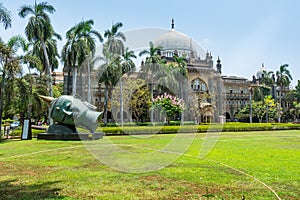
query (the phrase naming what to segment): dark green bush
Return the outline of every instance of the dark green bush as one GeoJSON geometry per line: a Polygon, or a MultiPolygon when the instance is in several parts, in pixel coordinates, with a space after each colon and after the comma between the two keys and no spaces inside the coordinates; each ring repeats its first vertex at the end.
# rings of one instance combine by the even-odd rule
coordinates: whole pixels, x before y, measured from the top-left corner
{"type": "MultiPolygon", "coordinates": [[[[12,136],[21,136],[22,132],[22,127],[19,127],[11,131],[9,135],[12,136]]],[[[32,129],[32,136],[35,136],[40,133],[45,133],[45,130],[42,130],[32,129]]]]}
{"type": "MultiPolygon", "coordinates": [[[[129,126],[150,126],[152,125],[151,122],[127,122],[122,125],[126,127],[129,126]]],[[[170,126],[180,126],[181,122],[182,121],[170,121],[170,126]]],[[[117,127],[121,125],[117,123],[116,123],[108,123],[107,122],[106,127],[117,127]]],[[[152,123],[156,126],[163,126],[168,124],[166,124],[167,122],[163,123],[165,122],[154,122],[152,123]]],[[[194,122],[192,121],[185,121],[184,124],[187,125],[194,125],[194,122]]],[[[100,127],[105,127],[104,124],[105,123],[100,123],[100,127]]]]}
{"type": "Polygon", "coordinates": [[[289,124],[284,123],[280,124],[262,123],[241,123],[231,122],[233,123],[219,124],[207,124],[195,125],[173,126],[141,126],[109,127],[103,127],[98,129],[98,131],[102,132],[106,135],[119,135],[142,134],[166,134],[177,133],[180,129],[180,133],[201,133],[209,131],[214,132],[214,131],[231,132],[259,131],[285,130],[300,129],[300,124],[293,124],[289,123],[289,124]]]}

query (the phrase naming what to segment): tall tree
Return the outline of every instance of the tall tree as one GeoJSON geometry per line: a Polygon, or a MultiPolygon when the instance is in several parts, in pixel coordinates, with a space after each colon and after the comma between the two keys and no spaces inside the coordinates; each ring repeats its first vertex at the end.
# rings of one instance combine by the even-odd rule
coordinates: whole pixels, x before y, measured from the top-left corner
{"type": "Polygon", "coordinates": [[[112,87],[116,85],[120,77],[119,75],[120,73],[120,56],[113,54],[109,53],[108,49],[104,46],[103,51],[103,57],[98,58],[104,62],[104,63],[101,64],[98,69],[97,76],[99,80],[99,83],[104,83],[105,87],[104,92],[104,124],[106,127],[108,120],[108,106],[109,90],[113,88],[112,87]]]}
{"type": "Polygon", "coordinates": [[[173,63],[170,64],[165,66],[158,69],[155,73],[155,79],[156,79],[158,84],[157,89],[159,94],[166,93],[170,94],[175,95],[178,88],[178,83],[175,76],[175,67],[173,63]]]}
{"type": "Polygon", "coordinates": [[[124,34],[118,30],[124,25],[120,22],[118,22],[113,25],[112,26],[110,30],[106,30],[104,33],[104,37],[108,39],[107,40],[105,43],[105,45],[109,53],[120,55],[124,54],[125,49],[124,46],[124,42],[126,42],[126,38],[124,34]]]}
{"type": "MultiPolygon", "coordinates": [[[[188,76],[187,65],[186,61],[184,57],[180,57],[176,55],[175,54],[174,59],[177,65],[176,70],[176,79],[178,80],[179,88],[180,91],[179,92],[180,98],[185,100],[184,97],[184,90],[185,92],[184,86],[186,86],[188,76]]],[[[182,111],[181,114],[181,124],[185,123],[184,122],[184,111],[182,111]]]]}
{"type": "Polygon", "coordinates": [[[0,3],[0,22],[3,24],[4,28],[5,29],[9,29],[7,28],[11,27],[11,15],[10,11],[7,10],[3,5],[3,3],[0,3]]]}
{"type": "Polygon", "coordinates": [[[275,75],[272,71],[266,72],[268,71],[263,71],[263,78],[261,79],[261,83],[266,86],[271,88],[271,94],[274,99],[276,98],[276,92],[275,79],[275,75]]]}
{"type": "Polygon", "coordinates": [[[2,115],[4,96],[5,96],[6,103],[5,101],[6,108],[4,109],[8,112],[14,109],[10,109],[13,105],[12,101],[14,96],[15,96],[13,92],[15,87],[14,86],[15,78],[18,73],[21,73],[21,67],[20,62],[36,62],[37,66],[38,64],[37,60],[28,55],[20,56],[16,54],[20,48],[24,52],[28,50],[28,44],[26,40],[22,37],[18,35],[19,36],[14,36],[9,40],[7,44],[0,42],[0,61],[2,70],[2,74],[0,92],[0,131],[1,129],[2,119],[2,115]],[[6,91],[4,91],[6,86],[6,91]]]}
{"type": "Polygon", "coordinates": [[[277,79],[276,81],[277,85],[278,86],[280,87],[279,102],[279,114],[278,121],[279,123],[281,122],[281,118],[282,100],[283,90],[290,85],[292,78],[292,77],[289,70],[286,68],[288,68],[288,64],[283,64],[285,65],[281,65],[278,71],[276,71],[276,75],[277,79]]]}
{"type": "MultiPolygon", "coordinates": [[[[123,32],[119,31],[119,29],[124,25],[120,22],[116,22],[118,23],[113,24],[110,30],[106,30],[103,36],[107,39],[104,45],[108,52],[114,56],[121,56],[125,54],[124,42],[126,41],[126,38],[123,32]]],[[[121,126],[123,126],[123,104],[122,93],[123,91],[122,86],[122,82],[121,78],[124,73],[123,72],[123,66],[121,66],[121,63],[114,63],[119,66],[120,71],[116,71],[116,76],[120,77],[120,83],[119,81],[120,87],[120,116],[121,126]]],[[[115,60],[121,61],[122,58],[118,59],[115,60]]]]}
{"type": "MultiPolygon", "coordinates": [[[[3,105],[4,97],[3,97],[5,93],[4,90],[4,86],[6,77],[6,73],[8,65],[12,57],[12,49],[10,48],[5,44],[1,41],[0,44],[0,58],[2,75],[1,79],[0,92],[0,142],[2,138],[2,121],[3,105]]],[[[13,62],[15,63],[10,63],[14,65],[17,63],[13,62]]]]}
{"type": "Polygon", "coordinates": [[[297,84],[295,87],[295,96],[297,99],[298,103],[300,103],[300,79],[299,81],[298,79],[297,84]]]}
{"type": "Polygon", "coordinates": [[[40,58],[45,61],[46,75],[47,73],[49,79],[48,84],[50,96],[52,96],[52,88],[51,73],[51,69],[48,52],[47,53],[47,48],[46,41],[56,34],[51,24],[50,18],[47,14],[52,14],[55,12],[55,8],[51,5],[50,5],[46,2],[36,3],[36,1],[34,5],[25,5],[20,8],[19,12],[19,16],[23,18],[30,16],[28,23],[25,28],[25,33],[27,37],[30,42],[34,42],[39,41],[41,44],[44,58],[40,58]]]}
{"type": "Polygon", "coordinates": [[[96,49],[96,40],[97,38],[100,42],[104,41],[101,35],[97,30],[93,30],[94,20],[86,20],[88,21],[83,21],[70,28],[66,34],[67,41],[63,48],[62,53],[62,60],[68,67],[72,67],[73,72],[72,95],[76,95],[76,86],[77,74],[78,68],[82,66],[86,60],[87,61],[88,69],[90,69],[89,59],[85,59],[90,55],[94,56],[96,49]]]}
{"type": "Polygon", "coordinates": [[[119,82],[120,86],[120,112],[121,126],[123,126],[123,120],[124,122],[123,115],[123,83],[122,76],[127,73],[129,73],[135,70],[135,64],[132,59],[136,57],[133,51],[131,51],[127,48],[126,48],[124,53],[121,58],[121,74],[119,82]]]}
{"type": "MultiPolygon", "coordinates": [[[[60,35],[55,34],[52,38],[48,38],[45,42],[46,47],[50,65],[51,67],[51,71],[53,71],[58,68],[59,64],[59,62],[58,60],[60,56],[58,52],[57,44],[57,40],[61,40],[62,39],[60,35]]],[[[46,67],[45,69],[46,63],[43,48],[42,43],[39,41],[37,41],[32,44],[33,46],[31,53],[33,55],[41,59],[41,60],[43,64],[43,68],[38,70],[41,72],[46,75],[47,69],[46,67]]]]}
{"type": "MultiPolygon", "coordinates": [[[[145,62],[145,70],[148,76],[149,71],[151,74],[151,85],[150,89],[151,95],[151,103],[153,100],[153,93],[154,89],[153,85],[154,81],[154,72],[158,70],[160,65],[162,61],[160,53],[160,47],[155,47],[152,41],[151,43],[150,41],[149,46],[150,46],[149,49],[146,49],[140,52],[139,55],[139,56],[148,55],[145,62]]],[[[151,117],[151,123],[153,123],[153,109],[151,109],[151,114],[150,119],[151,117]]]]}

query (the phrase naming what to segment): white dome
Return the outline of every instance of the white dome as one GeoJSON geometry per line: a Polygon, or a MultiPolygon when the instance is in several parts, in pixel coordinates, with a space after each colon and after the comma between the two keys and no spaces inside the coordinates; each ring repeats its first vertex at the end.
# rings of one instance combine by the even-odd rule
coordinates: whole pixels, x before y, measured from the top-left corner
{"type": "Polygon", "coordinates": [[[184,34],[180,32],[178,32],[173,29],[169,31],[168,31],[157,38],[154,42],[154,46],[163,48],[161,49],[164,50],[176,50],[191,51],[196,52],[195,48],[197,45],[197,44],[193,42],[191,38],[184,34]]]}
{"type": "Polygon", "coordinates": [[[262,67],[258,70],[256,74],[256,78],[259,79],[263,78],[263,76],[264,72],[268,73],[269,72],[264,66],[263,64],[262,67]]]}

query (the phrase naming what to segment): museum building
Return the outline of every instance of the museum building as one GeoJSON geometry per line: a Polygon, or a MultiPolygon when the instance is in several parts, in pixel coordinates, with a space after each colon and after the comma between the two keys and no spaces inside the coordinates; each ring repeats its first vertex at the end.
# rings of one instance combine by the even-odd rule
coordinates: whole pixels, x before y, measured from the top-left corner
{"type": "MultiPolygon", "coordinates": [[[[160,48],[161,57],[170,63],[174,62],[174,55],[185,58],[188,73],[187,77],[188,85],[189,85],[186,89],[187,98],[186,101],[194,105],[194,109],[188,108],[188,111],[185,111],[185,120],[195,120],[195,116],[199,122],[219,122],[221,116],[225,116],[227,121],[234,121],[235,114],[242,108],[250,102],[250,87],[257,85],[262,77],[262,74],[265,69],[264,66],[252,77],[252,80],[234,75],[230,76],[222,74],[222,63],[220,58],[218,57],[215,63],[211,53],[207,51],[204,55],[204,57],[201,57],[196,43],[190,37],[185,34],[175,30],[174,25],[174,20],[172,20],[171,29],[162,34],[153,41],[154,45],[155,46],[160,48]],[[196,111],[194,113],[190,112],[192,110],[196,111]]],[[[99,83],[92,78],[92,94],[94,94],[91,103],[97,106],[99,110],[103,110],[104,100],[104,84],[99,83]]],[[[66,86],[72,84],[72,78],[68,80],[68,76],[71,77],[69,67],[65,66],[64,69],[64,94],[70,94],[70,89],[66,86]]],[[[144,61],[141,61],[140,71],[131,74],[130,76],[124,75],[124,79],[129,78],[135,78],[139,77],[144,73],[143,70],[144,61]]],[[[124,110],[124,121],[132,121],[130,110],[124,110]]],[[[92,76],[95,76],[95,72],[92,72],[92,76]]],[[[84,87],[84,83],[80,84],[84,87]]]]}
{"type": "MultiPolygon", "coordinates": [[[[186,58],[188,77],[188,83],[190,86],[188,89],[188,99],[192,99],[197,100],[196,103],[200,111],[201,119],[198,121],[211,122],[218,122],[221,115],[226,116],[226,120],[233,120],[235,115],[238,110],[246,105],[249,101],[249,88],[253,82],[244,77],[228,76],[222,74],[222,65],[221,60],[218,56],[216,63],[214,63],[212,53],[207,52],[204,58],[201,58],[199,52],[197,52],[197,44],[188,36],[183,33],[176,31],[174,27],[174,21],[172,20],[171,30],[168,31],[160,36],[154,41],[154,45],[161,48],[161,56],[171,62],[174,55],[186,58]]],[[[188,117],[191,121],[192,116],[188,117]]]]}

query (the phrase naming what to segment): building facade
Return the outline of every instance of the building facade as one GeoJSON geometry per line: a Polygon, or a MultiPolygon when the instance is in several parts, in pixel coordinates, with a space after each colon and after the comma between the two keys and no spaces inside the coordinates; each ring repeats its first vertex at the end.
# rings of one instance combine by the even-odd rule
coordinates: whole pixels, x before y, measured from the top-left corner
{"type": "MultiPolygon", "coordinates": [[[[234,76],[226,76],[222,74],[222,64],[220,58],[218,58],[215,64],[211,53],[207,52],[204,58],[201,58],[196,48],[197,44],[188,36],[175,30],[173,19],[171,29],[157,38],[154,42],[155,46],[161,48],[161,56],[171,63],[174,55],[186,58],[188,77],[188,83],[190,87],[188,89],[188,99],[193,98],[197,100],[193,101],[195,106],[195,102],[200,101],[195,109],[201,110],[200,115],[201,119],[197,119],[200,121],[211,122],[218,122],[220,116],[225,115],[227,120],[234,120],[234,117],[238,110],[246,105],[249,101],[249,89],[253,81],[248,80],[247,78],[234,76]]],[[[189,116],[190,120],[195,116],[189,116]]]]}
{"type": "MultiPolygon", "coordinates": [[[[185,96],[185,100],[189,107],[185,113],[185,120],[196,120],[199,122],[219,122],[221,117],[225,116],[227,121],[234,121],[236,113],[250,102],[250,88],[259,84],[265,70],[264,66],[257,72],[255,76],[250,80],[244,77],[240,77],[233,75],[230,76],[222,74],[222,63],[219,57],[214,61],[212,54],[208,51],[201,57],[196,43],[188,36],[183,33],[176,31],[174,27],[174,21],[172,21],[171,29],[161,35],[153,41],[155,47],[159,47],[161,57],[168,63],[174,63],[174,55],[185,59],[187,70],[187,87],[184,87],[185,96]]],[[[104,101],[104,83],[99,83],[96,79],[92,79],[92,104],[96,105],[99,109],[103,111],[104,101]]],[[[68,67],[64,67],[64,94],[70,94],[72,81],[72,74],[68,67]]],[[[130,76],[126,75],[123,77],[125,80],[131,78],[135,79],[141,77],[144,72],[143,69],[144,61],[142,61],[140,71],[131,74],[130,76]]],[[[124,110],[125,121],[132,121],[132,115],[129,110],[124,110]]],[[[86,91],[86,85],[77,86],[80,91],[86,91]]],[[[108,107],[109,113],[113,113],[111,103],[108,107]]],[[[92,77],[97,77],[96,72],[92,72],[92,77]]],[[[110,88],[110,99],[112,96],[112,88],[110,88]]],[[[279,90],[275,88],[274,96],[279,90]]],[[[108,118],[114,118],[109,114],[108,118]]],[[[82,82],[82,78],[78,80],[82,82]]]]}

